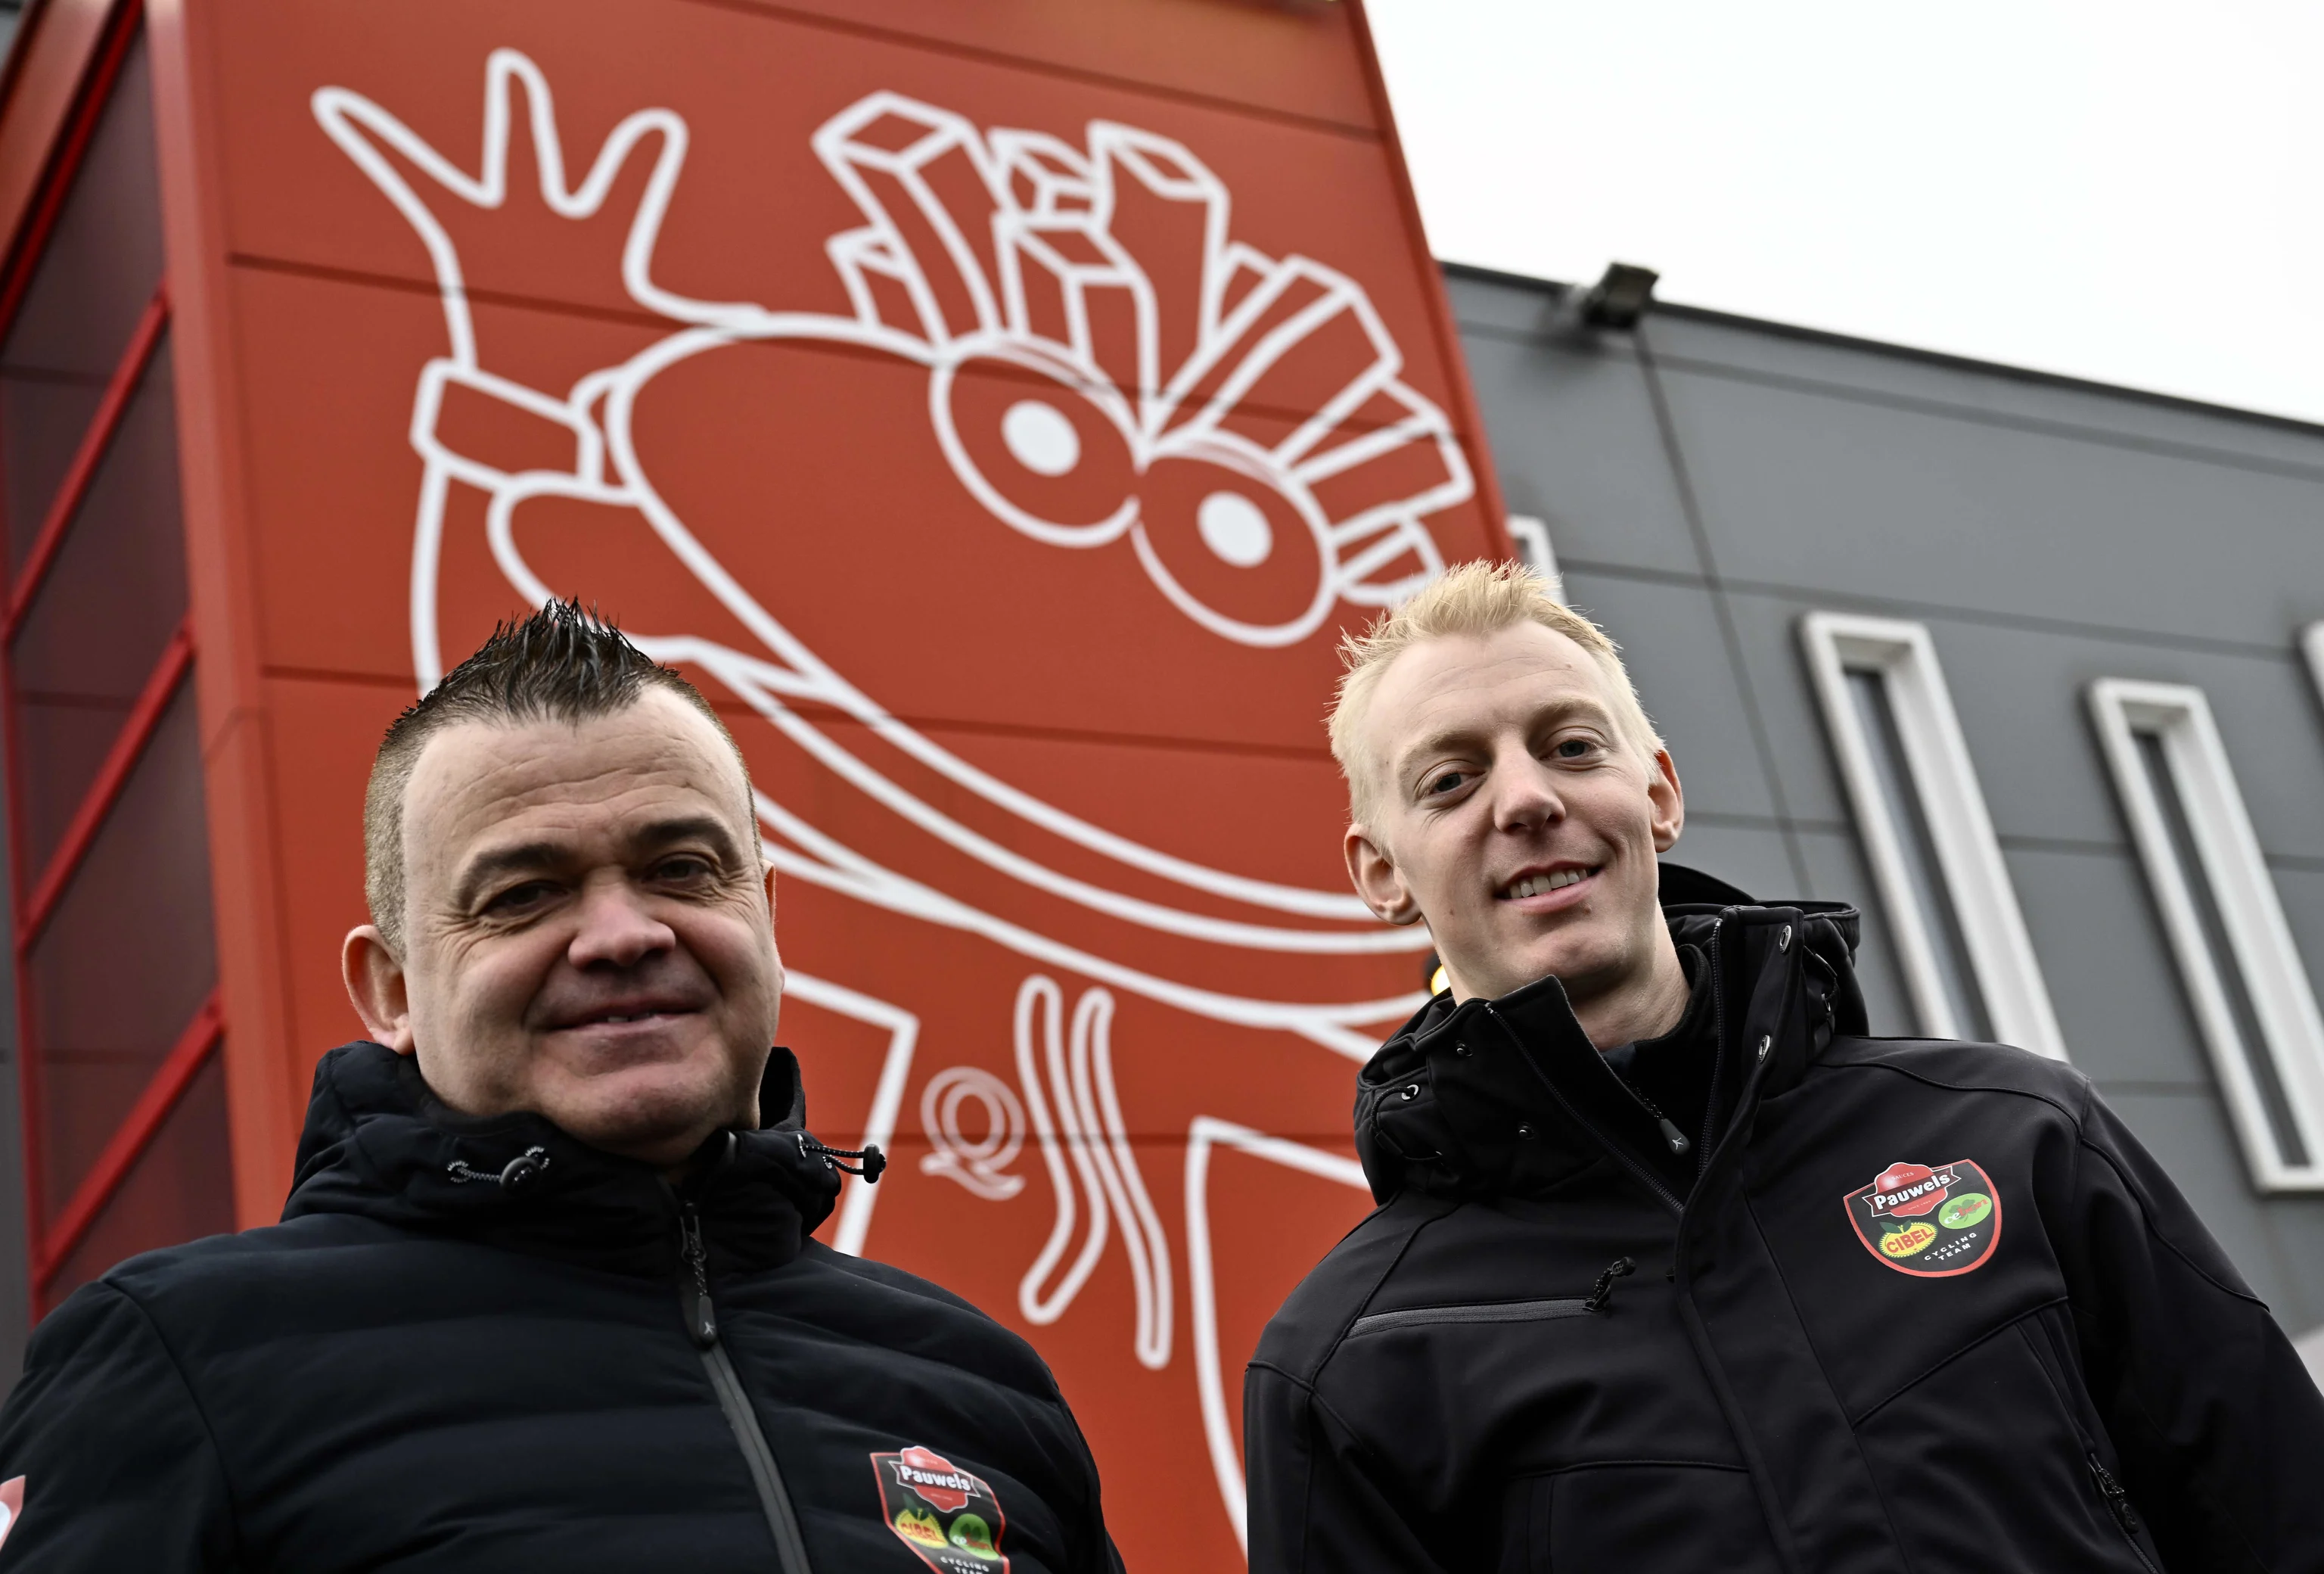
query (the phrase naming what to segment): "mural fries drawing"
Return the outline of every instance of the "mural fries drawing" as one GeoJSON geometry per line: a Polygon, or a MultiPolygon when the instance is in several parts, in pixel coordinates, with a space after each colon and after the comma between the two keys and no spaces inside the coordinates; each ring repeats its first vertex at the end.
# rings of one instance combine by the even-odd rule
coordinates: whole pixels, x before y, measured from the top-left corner
{"type": "Polygon", "coordinates": [[[456,611],[578,594],[764,727],[746,728],[768,851],[788,884],[826,895],[782,928],[795,999],[868,1032],[877,1065],[863,1113],[819,1103],[818,1126],[855,1130],[907,1155],[876,1192],[851,1180],[832,1238],[861,1251],[881,1203],[881,1253],[1047,1330],[1110,1283],[1111,1348],[1178,1390],[1239,1534],[1241,1495],[1231,1405],[1243,1346],[1221,1331],[1229,1280],[1218,1153],[1238,1154],[1239,1211],[1304,1208],[1296,1186],[1322,1180],[1342,1221],[1361,1209],[1360,1177],[1314,1101],[1343,1110],[1347,1071],[1408,1010],[1424,934],[1383,929],[1342,892],[1286,877],[1272,825],[1295,825],[1327,856],[1334,800],[1314,721],[1335,634],[1443,569],[1431,517],[1471,499],[1471,474],[1443,412],[1403,381],[1403,357],[1364,288],[1332,266],[1238,242],[1227,188],[1186,145],[1104,120],[1076,133],[982,127],[940,106],[882,90],[835,107],[810,150],[864,220],[825,243],[849,311],[697,299],[668,283],[686,269],[657,251],[685,174],[689,124],[669,107],[628,113],[586,165],[568,162],[549,80],[528,56],[503,48],[485,62],[483,150],[472,170],[352,88],[317,89],[315,118],[425,245],[444,309],[446,352],[419,368],[410,440],[423,461],[409,588],[413,666],[423,686],[442,672],[456,611]],[[454,223],[530,197],[511,154],[529,142],[540,203],[577,226],[633,201],[619,260],[622,290],[658,337],[565,387],[531,386],[482,353],[454,223]],[[1273,747],[1130,755],[1102,715],[1188,714],[1269,699],[1273,747]],[[926,720],[981,685],[1055,690],[1066,727],[945,727],[926,720]],[[500,584],[447,573],[447,535],[479,517],[500,584]],[[1124,1287],[1101,1271],[1118,1236],[1124,1287]]]}

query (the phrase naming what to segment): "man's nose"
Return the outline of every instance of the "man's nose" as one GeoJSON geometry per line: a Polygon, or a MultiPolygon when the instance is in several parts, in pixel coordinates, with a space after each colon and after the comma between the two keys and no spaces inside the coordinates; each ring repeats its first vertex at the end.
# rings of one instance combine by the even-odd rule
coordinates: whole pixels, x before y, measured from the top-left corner
{"type": "Polygon", "coordinates": [[[1490,779],[1495,829],[1506,831],[1534,830],[1561,819],[1565,812],[1552,771],[1527,750],[1514,750],[1495,762],[1490,779]]]}
{"type": "Polygon", "coordinates": [[[575,967],[606,966],[626,968],[676,944],[674,932],[648,911],[640,893],[625,880],[591,881],[583,890],[576,931],[568,949],[568,959],[575,967]]]}

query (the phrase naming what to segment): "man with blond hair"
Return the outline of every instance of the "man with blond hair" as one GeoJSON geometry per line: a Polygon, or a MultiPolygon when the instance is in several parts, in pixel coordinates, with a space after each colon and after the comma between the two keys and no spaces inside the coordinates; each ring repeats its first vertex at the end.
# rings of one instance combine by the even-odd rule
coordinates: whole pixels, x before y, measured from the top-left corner
{"type": "Polygon", "coordinates": [[[1858,915],[1837,903],[1765,903],[1660,861],[1683,829],[1682,784],[1607,635],[1520,569],[1468,564],[1347,645],[1331,742],[1351,788],[1345,859],[1357,891],[1385,921],[1429,925],[1445,985],[1360,1074],[1354,1140],[1379,1207],[1314,1269],[1268,1326],[1248,1373],[1243,1416],[1252,1574],[1524,1570],[1835,1574],[1845,1571],[2324,1570],[2324,1403],[2288,1342],[2159,1168],[2074,1069],[2003,1045],[1870,1038],[1851,967],[1858,915]]]}

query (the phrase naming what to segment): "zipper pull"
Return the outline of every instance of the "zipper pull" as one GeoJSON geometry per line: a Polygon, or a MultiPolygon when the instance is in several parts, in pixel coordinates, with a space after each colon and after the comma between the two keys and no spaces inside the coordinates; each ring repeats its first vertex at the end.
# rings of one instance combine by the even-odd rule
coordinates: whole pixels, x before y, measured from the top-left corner
{"type": "Polygon", "coordinates": [[[702,1239],[698,1214],[694,1203],[684,1204],[681,1214],[681,1241],[683,1256],[692,1273],[692,1302],[688,1310],[688,1334],[700,1348],[708,1349],[716,1344],[718,1331],[707,1282],[706,1254],[702,1239]]]}
{"type": "Polygon", "coordinates": [[[1615,1260],[1598,1278],[1590,1295],[1584,1301],[1584,1310],[1594,1312],[1603,1310],[1609,1301],[1615,1281],[1634,1272],[1636,1265],[1631,1258],[1625,1256],[1615,1260]]]}
{"type": "Polygon", "coordinates": [[[1666,1144],[1674,1155],[1683,1156],[1691,1150],[1692,1144],[1690,1141],[1666,1116],[1657,1116],[1658,1127],[1666,1144]]]}
{"type": "Polygon", "coordinates": [[[2093,1450],[2089,1455],[2089,1464],[2095,1483],[2117,1523],[2126,1534],[2135,1535],[2140,1528],[2137,1516],[2128,1499],[2126,1491],[2107,1468],[2093,1450]]]}

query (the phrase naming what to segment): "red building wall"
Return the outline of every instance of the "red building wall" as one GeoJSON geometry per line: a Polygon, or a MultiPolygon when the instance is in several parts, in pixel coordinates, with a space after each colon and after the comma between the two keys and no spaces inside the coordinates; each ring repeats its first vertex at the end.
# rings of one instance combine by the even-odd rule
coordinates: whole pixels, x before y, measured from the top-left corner
{"type": "MultiPolygon", "coordinates": [[[[1367,1204],[1346,1135],[1353,1066],[1417,992],[1423,937],[1379,930],[1346,893],[1335,843],[1343,799],[1320,731],[1339,635],[1448,562],[1507,550],[1457,349],[1405,181],[1359,6],[1304,0],[908,0],[777,5],[744,0],[480,0],[384,6],[150,0],[150,43],[199,737],[236,1214],[247,1225],[274,1217],[314,1057],[359,1031],[337,980],[337,937],[361,918],[360,788],[380,730],[429,680],[541,595],[581,596],[692,676],[729,717],[756,773],[791,985],[784,1022],[826,1141],[881,1141],[893,1162],[876,1191],[853,1182],[825,1236],[939,1280],[1032,1338],[1055,1367],[1101,1457],[1117,1537],[1142,1568],[1235,1562],[1240,1371],[1265,1316],[1367,1204]]],[[[0,110],[0,200],[19,124],[23,88],[0,110]]]]}

